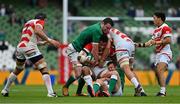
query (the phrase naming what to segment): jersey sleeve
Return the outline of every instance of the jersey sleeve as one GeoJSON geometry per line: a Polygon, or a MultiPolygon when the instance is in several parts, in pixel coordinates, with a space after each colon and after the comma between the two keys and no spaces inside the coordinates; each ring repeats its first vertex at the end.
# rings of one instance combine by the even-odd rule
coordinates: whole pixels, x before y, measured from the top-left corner
{"type": "Polygon", "coordinates": [[[86,51],[89,52],[91,52],[92,48],[92,44],[90,43],[88,44],[84,47],[85,52],[86,51]]]}
{"type": "Polygon", "coordinates": [[[44,28],[44,24],[46,23],[42,20],[38,20],[35,24],[35,25],[39,25],[43,30],[44,28]]]}
{"type": "Polygon", "coordinates": [[[164,28],[163,26],[162,33],[162,38],[164,38],[170,36],[171,38],[172,34],[172,31],[170,27],[165,26],[164,28]]]}

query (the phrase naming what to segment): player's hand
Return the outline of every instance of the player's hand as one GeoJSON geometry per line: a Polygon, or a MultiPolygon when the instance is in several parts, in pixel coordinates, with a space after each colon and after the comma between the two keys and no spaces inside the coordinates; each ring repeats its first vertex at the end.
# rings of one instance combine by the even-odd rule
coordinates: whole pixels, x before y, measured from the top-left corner
{"type": "Polygon", "coordinates": [[[154,40],[152,40],[151,43],[152,45],[156,45],[156,41],[154,40]]]}
{"type": "Polygon", "coordinates": [[[60,42],[57,41],[53,39],[50,39],[50,44],[51,44],[57,48],[59,48],[60,44],[61,46],[60,42]]]}
{"type": "Polygon", "coordinates": [[[154,40],[150,40],[144,44],[146,44],[146,46],[150,46],[154,45],[154,40]]]}

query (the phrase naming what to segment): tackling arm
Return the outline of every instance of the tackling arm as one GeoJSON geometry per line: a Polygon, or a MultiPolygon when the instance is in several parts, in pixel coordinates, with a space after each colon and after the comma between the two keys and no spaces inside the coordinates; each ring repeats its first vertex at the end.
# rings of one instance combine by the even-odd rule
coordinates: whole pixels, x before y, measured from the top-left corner
{"type": "Polygon", "coordinates": [[[49,38],[44,32],[42,29],[43,28],[39,25],[36,25],[35,28],[35,33],[42,39],[48,43],[52,44],[53,45],[58,48],[60,45],[60,43],[59,42],[49,38]]]}
{"type": "Polygon", "coordinates": [[[99,58],[98,58],[99,46],[98,48],[99,44],[97,43],[93,43],[92,46],[92,51],[91,52],[94,57],[94,58],[96,62],[97,65],[98,63],[99,58]]]}

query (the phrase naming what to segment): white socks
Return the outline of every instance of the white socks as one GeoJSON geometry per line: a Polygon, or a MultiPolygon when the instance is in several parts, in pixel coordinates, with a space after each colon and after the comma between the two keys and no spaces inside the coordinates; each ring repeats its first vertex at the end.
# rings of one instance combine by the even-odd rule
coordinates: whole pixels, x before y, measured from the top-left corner
{"type": "Polygon", "coordinates": [[[166,88],[165,87],[161,87],[160,89],[160,93],[161,93],[165,94],[166,90],[166,88]]]}
{"type": "Polygon", "coordinates": [[[135,86],[135,88],[137,88],[139,84],[139,83],[135,77],[134,76],[131,80],[131,81],[135,86]]]}
{"type": "Polygon", "coordinates": [[[55,93],[54,92],[52,88],[51,80],[49,74],[45,74],[43,75],[42,76],[42,77],[45,83],[46,87],[48,91],[48,95],[49,94],[55,93]]]}
{"type": "Polygon", "coordinates": [[[85,77],[84,75],[84,79],[87,85],[90,85],[93,89],[92,81],[92,77],[90,75],[86,75],[85,77]]]}
{"type": "Polygon", "coordinates": [[[12,71],[9,76],[6,84],[4,88],[5,90],[9,91],[9,89],[11,85],[17,77],[12,71]]]}

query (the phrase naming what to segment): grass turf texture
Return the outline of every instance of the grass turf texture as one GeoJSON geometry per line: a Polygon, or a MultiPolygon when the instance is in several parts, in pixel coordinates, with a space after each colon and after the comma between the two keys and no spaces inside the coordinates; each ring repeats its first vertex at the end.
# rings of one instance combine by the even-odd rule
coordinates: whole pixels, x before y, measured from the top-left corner
{"type": "MultiPolygon", "coordinates": [[[[157,86],[148,86],[144,87],[144,88],[148,95],[147,97],[135,97],[133,96],[134,92],[134,88],[132,87],[125,86],[124,93],[125,94],[121,97],[108,97],[110,98],[104,97],[95,97],[97,98],[85,97],[73,96],[73,95],[76,91],[77,86],[74,85],[70,86],[69,93],[70,91],[70,96],[68,97],[62,97],[61,95],[61,92],[62,86],[58,85],[54,86],[54,88],[58,95],[60,95],[61,97],[55,98],[49,98],[46,96],[47,94],[45,86],[31,86],[19,85],[15,85],[17,86],[12,86],[12,88],[10,92],[10,96],[8,97],[6,97],[0,96],[0,103],[18,103],[16,104],[23,103],[44,103],[42,104],[49,103],[59,103],[57,104],[64,103],[68,104],[77,103],[83,103],[90,104],[95,103],[97,104],[102,103],[106,104],[121,103],[163,103],[180,103],[180,86],[169,87],[168,85],[167,90],[167,96],[165,97],[156,97],[155,94],[159,91],[159,87],[157,86]]],[[[84,92],[86,93],[86,87],[83,88],[84,92]]],[[[3,87],[4,86],[0,86],[1,91],[3,87]]]]}

